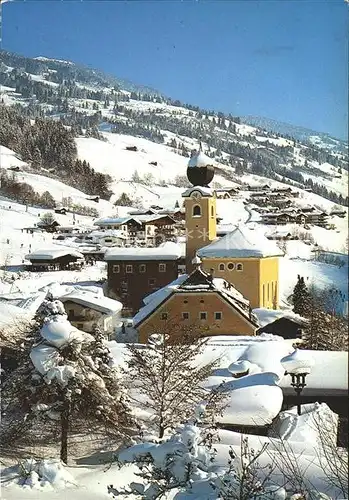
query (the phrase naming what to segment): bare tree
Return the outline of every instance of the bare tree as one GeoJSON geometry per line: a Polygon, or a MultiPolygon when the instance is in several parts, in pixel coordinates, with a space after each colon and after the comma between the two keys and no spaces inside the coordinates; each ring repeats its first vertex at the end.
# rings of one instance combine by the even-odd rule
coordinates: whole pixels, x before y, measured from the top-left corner
{"type": "Polygon", "coordinates": [[[190,326],[166,324],[162,332],[154,333],[150,338],[147,346],[143,349],[134,344],[129,344],[128,348],[130,356],[124,374],[126,385],[130,387],[130,397],[139,407],[150,413],[150,420],[160,439],[164,436],[165,431],[192,417],[196,406],[204,402],[206,416],[212,418],[213,413],[221,411],[224,405],[225,395],[219,391],[208,391],[202,385],[216,365],[216,361],[201,363],[199,358],[208,340],[196,332],[195,326],[190,326]]]}
{"type": "Polygon", "coordinates": [[[54,215],[50,212],[45,212],[41,217],[40,221],[43,225],[48,226],[56,222],[56,219],[54,215]]]}
{"type": "Polygon", "coordinates": [[[320,465],[324,473],[325,473],[326,481],[330,487],[334,487],[341,492],[341,498],[348,498],[348,450],[342,447],[338,447],[336,441],[332,438],[337,436],[337,419],[332,417],[325,420],[318,417],[313,419],[313,424],[319,437],[320,445],[317,455],[320,465]]]}
{"type": "Polygon", "coordinates": [[[308,320],[308,324],[304,332],[304,347],[309,349],[332,350],[348,350],[348,325],[346,320],[341,316],[342,302],[342,293],[333,287],[329,287],[320,291],[314,287],[309,287],[309,302],[307,314],[304,315],[308,320]]]}

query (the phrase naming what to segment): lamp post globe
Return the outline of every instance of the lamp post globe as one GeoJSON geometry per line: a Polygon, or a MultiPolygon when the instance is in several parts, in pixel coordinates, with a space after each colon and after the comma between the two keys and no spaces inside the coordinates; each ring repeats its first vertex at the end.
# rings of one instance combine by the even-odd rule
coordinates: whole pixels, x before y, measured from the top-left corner
{"type": "Polygon", "coordinates": [[[291,377],[291,385],[294,389],[297,395],[297,414],[301,416],[301,406],[300,395],[303,389],[306,385],[305,381],[306,377],[311,371],[314,364],[314,360],[307,352],[307,351],[296,349],[292,353],[288,355],[281,359],[281,364],[285,371],[285,375],[289,374],[291,377]]]}

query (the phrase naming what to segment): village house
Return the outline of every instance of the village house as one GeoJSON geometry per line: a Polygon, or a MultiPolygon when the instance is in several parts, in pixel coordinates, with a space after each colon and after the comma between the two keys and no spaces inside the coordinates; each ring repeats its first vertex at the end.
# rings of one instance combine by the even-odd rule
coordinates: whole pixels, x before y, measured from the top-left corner
{"type": "Polygon", "coordinates": [[[158,247],[150,248],[112,248],[107,250],[104,258],[107,262],[108,266],[108,287],[107,296],[120,300],[124,306],[124,315],[129,314],[133,314],[138,311],[141,306],[144,297],[166,285],[178,277],[178,270],[182,252],[181,247],[173,242],[166,242],[158,247]]]}
{"type": "Polygon", "coordinates": [[[57,227],[61,225],[55,220],[48,222],[43,221],[39,221],[37,224],[37,227],[40,228],[49,233],[53,233],[57,231],[57,227]]]}
{"type": "Polygon", "coordinates": [[[299,209],[293,208],[287,209],[288,208],[283,209],[285,210],[266,213],[263,214],[261,218],[261,223],[269,225],[281,225],[291,223],[295,223],[300,225],[309,224],[316,225],[322,227],[327,227],[328,223],[328,215],[325,211],[318,210],[313,207],[306,207],[299,209]]]}
{"type": "Polygon", "coordinates": [[[200,262],[197,258],[195,262],[196,269],[189,275],[183,275],[169,285],[152,294],[144,299],[145,306],[134,316],[134,328],[138,331],[140,343],[146,343],[150,335],[155,332],[164,332],[168,331],[170,335],[180,335],[185,330],[192,328],[206,336],[227,335],[254,335],[258,324],[256,316],[252,312],[249,303],[243,296],[232,284],[221,278],[216,278],[201,269],[200,262]]]}
{"type": "Polygon", "coordinates": [[[31,265],[27,265],[25,269],[32,271],[51,271],[73,269],[80,269],[85,262],[84,255],[78,251],[71,248],[56,248],[50,249],[36,250],[25,256],[25,259],[30,261],[31,265]]]}
{"type": "Polygon", "coordinates": [[[286,339],[301,339],[303,329],[308,325],[308,321],[304,318],[293,316],[289,316],[285,315],[265,325],[257,330],[256,334],[259,335],[263,333],[267,333],[280,336],[286,339]]]}
{"type": "Polygon", "coordinates": [[[97,326],[109,339],[120,322],[120,314],[122,309],[122,305],[119,301],[97,294],[87,291],[75,290],[58,298],[64,305],[68,318],[72,325],[79,329],[88,333],[92,333],[97,326]]]}
{"type": "Polygon", "coordinates": [[[235,187],[231,187],[227,188],[221,188],[215,189],[216,198],[219,199],[229,199],[233,198],[239,193],[239,189],[235,187]]]}
{"type": "Polygon", "coordinates": [[[268,184],[262,185],[257,185],[259,184],[253,185],[252,185],[246,184],[248,185],[244,185],[242,189],[246,190],[247,191],[268,191],[270,190],[270,186],[268,184]]]}
{"type": "Polygon", "coordinates": [[[104,230],[98,231],[98,230],[90,232],[89,235],[90,241],[93,243],[98,244],[103,247],[122,246],[126,244],[127,237],[124,231],[119,229],[120,230],[104,230]]]}
{"type": "Polygon", "coordinates": [[[154,244],[163,241],[170,240],[175,236],[176,232],[175,226],[176,222],[173,218],[168,215],[150,214],[141,214],[122,218],[110,218],[100,219],[94,222],[94,224],[102,229],[120,229],[125,233],[128,244],[132,244],[137,240],[144,241],[145,243],[154,244]]]}

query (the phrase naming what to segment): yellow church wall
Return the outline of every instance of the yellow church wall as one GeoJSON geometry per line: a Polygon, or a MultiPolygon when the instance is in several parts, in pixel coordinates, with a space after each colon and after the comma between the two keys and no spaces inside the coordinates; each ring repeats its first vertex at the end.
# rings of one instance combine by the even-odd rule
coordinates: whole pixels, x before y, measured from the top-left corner
{"type": "Polygon", "coordinates": [[[265,307],[270,309],[274,309],[278,308],[279,304],[279,261],[278,257],[268,257],[260,260],[260,288],[259,290],[261,307],[265,307]]]}
{"type": "Polygon", "coordinates": [[[202,258],[202,268],[207,272],[213,272],[214,277],[224,278],[235,286],[250,302],[251,309],[260,307],[273,308],[278,308],[278,257],[270,257],[261,259],[251,258],[202,258]],[[229,264],[234,264],[234,269],[229,269],[229,264]],[[238,265],[242,265],[242,270],[238,270],[238,265]],[[224,269],[219,268],[224,264],[224,269]]]}
{"type": "Polygon", "coordinates": [[[186,262],[187,272],[191,272],[193,268],[191,262],[196,255],[196,251],[212,242],[216,237],[216,201],[215,197],[204,197],[197,199],[187,197],[185,200],[186,228],[187,232],[186,245],[186,262]],[[195,207],[200,207],[200,215],[195,215],[195,207]]]}
{"type": "Polygon", "coordinates": [[[175,294],[171,297],[137,328],[139,335],[139,342],[146,343],[150,335],[156,333],[171,333],[177,335],[184,331],[186,327],[193,328],[200,331],[204,336],[231,335],[254,335],[256,328],[246,319],[236,311],[216,292],[209,293],[179,293],[175,294]],[[200,312],[206,312],[208,317],[204,320],[200,320],[200,312]],[[220,320],[215,319],[215,312],[220,312],[222,316],[220,320]],[[189,319],[183,319],[183,313],[189,313],[189,319]],[[163,314],[167,314],[167,318],[162,320],[163,314]]]}

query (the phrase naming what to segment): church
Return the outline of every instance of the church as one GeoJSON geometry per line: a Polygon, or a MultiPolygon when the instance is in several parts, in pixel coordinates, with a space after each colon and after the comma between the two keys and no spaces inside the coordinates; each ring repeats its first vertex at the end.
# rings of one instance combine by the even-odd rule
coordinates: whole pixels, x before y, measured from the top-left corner
{"type": "Polygon", "coordinates": [[[274,241],[268,239],[263,235],[242,225],[237,226],[234,230],[221,238],[217,237],[216,193],[209,186],[214,176],[214,166],[211,159],[204,154],[200,144],[200,149],[190,158],[187,169],[188,180],[194,185],[182,194],[184,200],[186,223],[186,270],[189,274],[193,268],[192,262],[196,255],[201,258],[203,270],[211,274],[216,278],[221,278],[233,284],[249,301],[252,308],[270,308],[277,309],[279,305],[279,257],[283,254],[274,241]]]}
{"type": "Polygon", "coordinates": [[[201,148],[193,154],[188,163],[187,175],[192,187],[183,192],[186,228],[186,273],[143,299],[143,306],[134,317],[134,327],[138,330],[140,342],[146,342],[151,333],[168,331],[172,334],[180,334],[181,328],[191,327],[201,331],[203,335],[254,335],[258,327],[258,321],[252,311],[253,308],[279,308],[278,257],[283,254],[274,242],[241,225],[221,238],[217,238],[217,219],[216,192],[209,186],[214,176],[214,166],[211,159],[204,154],[201,148]]]}

